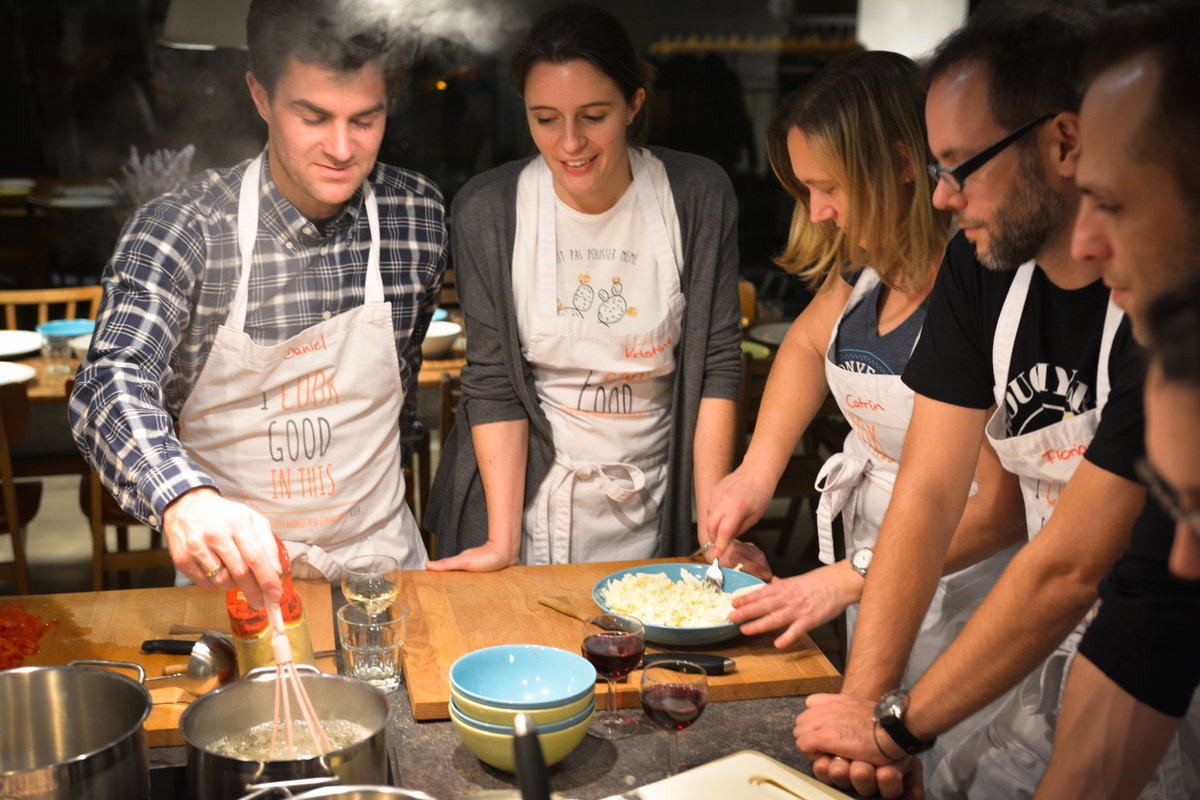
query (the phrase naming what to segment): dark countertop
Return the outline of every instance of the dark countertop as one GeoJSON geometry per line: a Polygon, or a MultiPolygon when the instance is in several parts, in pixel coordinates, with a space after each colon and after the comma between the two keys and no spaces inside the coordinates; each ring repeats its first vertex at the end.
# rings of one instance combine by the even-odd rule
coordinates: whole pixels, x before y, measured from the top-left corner
{"type": "MultiPolygon", "coordinates": [[[[402,685],[387,696],[391,708],[386,737],[399,762],[399,787],[423,791],[440,800],[459,800],[481,791],[517,789],[515,776],[483,764],[463,745],[449,720],[417,722],[413,717],[406,687],[402,685]]],[[[804,708],[804,697],[795,697],[712,702],[693,725],[679,734],[679,752],[685,766],[696,766],[742,750],[756,750],[806,774],[812,775],[811,761],[796,750],[792,732],[797,714],[804,708]]],[[[668,734],[646,726],[637,735],[614,743],[589,736],[565,759],[547,770],[551,790],[573,800],[597,800],[628,791],[662,777],[667,758],[668,734]]],[[[151,769],[186,764],[186,747],[152,748],[151,769]]],[[[339,586],[333,586],[332,601],[335,609],[344,603],[339,586]]],[[[642,719],[641,709],[633,709],[633,717],[642,719]]]]}
{"type": "MultiPolygon", "coordinates": [[[[387,696],[391,707],[387,736],[398,757],[401,787],[420,790],[442,800],[456,800],[483,790],[516,789],[515,776],[483,764],[461,743],[450,721],[414,721],[404,686],[387,696]]],[[[803,709],[803,697],[718,702],[710,704],[691,727],[679,734],[680,755],[686,765],[695,766],[745,749],[756,750],[811,776],[811,762],[796,750],[791,732],[796,715],[803,709]]],[[[588,736],[565,760],[547,770],[552,791],[580,800],[597,800],[641,786],[665,768],[668,733],[646,728],[631,738],[614,743],[588,736]]],[[[151,767],[174,766],[187,761],[184,746],[152,749],[151,767]]],[[[641,718],[640,708],[633,716],[641,718]]]]}

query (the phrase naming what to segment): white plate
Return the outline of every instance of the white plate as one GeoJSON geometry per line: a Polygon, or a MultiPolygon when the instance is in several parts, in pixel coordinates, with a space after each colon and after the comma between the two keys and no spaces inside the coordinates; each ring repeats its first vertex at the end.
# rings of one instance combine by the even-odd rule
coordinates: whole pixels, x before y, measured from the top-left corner
{"type": "Polygon", "coordinates": [[[769,323],[755,326],[750,329],[749,336],[751,339],[760,343],[775,347],[779,346],[791,325],[791,322],[779,322],[777,323],[769,323]]]}
{"type": "Polygon", "coordinates": [[[42,346],[41,336],[35,331],[13,330],[0,330],[0,358],[4,358],[38,352],[42,346]]]}
{"type": "Polygon", "coordinates": [[[24,364],[0,361],[0,384],[20,383],[33,379],[36,375],[34,368],[24,364]]]}
{"type": "Polygon", "coordinates": [[[81,358],[85,356],[90,346],[92,334],[84,334],[73,338],[69,340],[69,345],[75,356],[81,358]]]}

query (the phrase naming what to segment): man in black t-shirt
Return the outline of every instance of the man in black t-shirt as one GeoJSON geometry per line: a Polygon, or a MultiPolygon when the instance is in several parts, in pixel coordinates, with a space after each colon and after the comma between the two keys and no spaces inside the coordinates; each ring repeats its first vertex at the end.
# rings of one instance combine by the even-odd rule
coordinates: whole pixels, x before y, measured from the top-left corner
{"type": "MultiPolygon", "coordinates": [[[[1090,79],[1080,113],[1081,147],[1077,179],[1083,196],[1073,238],[1073,253],[1098,263],[1116,302],[1129,312],[1139,339],[1145,339],[1156,323],[1160,331],[1149,337],[1178,386],[1164,385],[1162,363],[1153,368],[1146,392],[1148,462],[1168,470],[1176,487],[1200,465],[1198,385],[1186,388],[1186,372],[1200,368],[1200,288],[1175,289],[1187,275],[1200,275],[1200,235],[1195,224],[1200,205],[1200,164],[1195,154],[1200,135],[1200,58],[1195,43],[1200,37],[1200,8],[1193,3],[1161,3],[1115,11],[1100,25],[1084,72],[1090,79]],[[1157,320],[1146,311],[1157,296],[1157,320]]],[[[1186,549],[1196,532],[1183,523],[1177,535],[1171,519],[1152,498],[1145,512],[1155,523],[1136,526],[1130,547],[1100,586],[1101,608],[1083,639],[1065,690],[1052,759],[1037,796],[1048,798],[1132,797],[1142,788],[1155,764],[1172,765],[1191,797],[1200,794],[1200,755],[1194,752],[1200,721],[1200,701],[1194,696],[1200,678],[1200,574],[1187,571],[1182,581],[1168,573],[1173,538],[1186,549]]],[[[1193,477],[1185,505],[1195,510],[1200,481],[1193,477]]],[[[1179,495],[1169,496],[1166,505],[1181,517],[1179,495]]]]}
{"type": "Polygon", "coordinates": [[[933,202],[954,209],[962,232],[951,243],[938,277],[921,340],[903,376],[917,394],[902,466],[864,588],[855,642],[841,695],[814,695],[796,722],[797,745],[807,753],[839,756],[816,758],[814,772],[841,787],[896,796],[908,753],[921,752],[935,737],[1025,680],[988,726],[971,734],[945,757],[928,780],[932,797],[1029,798],[1048,760],[1060,679],[1077,637],[1070,636],[1096,600],[1098,583],[1126,546],[1145,497],[1131,466],[1141,453],[1140,359],[1127,322],[1119,325],[1096,263],[1072,259],[1068,242],[1078,198],[1074,172],[1078,153],[1078,69],[1095,17],[1092,11],[1055,2],[1037,9],[987,6],[940,46],[930,65],[926,117],[939,183],[933,202]],[[1031,537],[951,646],[910,689],[898,686],[907,653],[930,598],[966,497],[984,427],[1009,471],[1020,474],[1031,537]],[[999,405],[989,424],[987,408],[999,405]]]}

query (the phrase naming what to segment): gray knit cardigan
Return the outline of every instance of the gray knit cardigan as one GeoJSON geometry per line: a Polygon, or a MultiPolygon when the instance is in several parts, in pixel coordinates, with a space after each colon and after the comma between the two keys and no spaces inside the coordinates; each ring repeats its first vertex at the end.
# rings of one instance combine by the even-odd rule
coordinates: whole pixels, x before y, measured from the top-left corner
{"type": "MultiPolygon", "coordinates": [[[[487,541],[486,504],[470,433],[472,425],[525,418],[531,422],[524,496],[528,507],[555,457],[551,428],[537,399],[531,367],[521,356],[511,283],[517,180],[528,159],[507,163],[473,178],[454,197],[450,222],[453,267],[467,334],[467,364],[462,371],[462,399],[433,482],[423,526],[437,535],[437,557],[446,557],[487,541]]],[[[737,202],[724,170],[705,158],[660,148],[649,148],[665,165],[680,223],[683,257],[682,290],[687,300],[676,363],[672,408],[674,422],[669,440],[668,482],[662,512],[657,556],[683,556],[696,546],[692,509],[693,439],[701,396],[737,400],[740,377],[737,223],[737,202]]]]}

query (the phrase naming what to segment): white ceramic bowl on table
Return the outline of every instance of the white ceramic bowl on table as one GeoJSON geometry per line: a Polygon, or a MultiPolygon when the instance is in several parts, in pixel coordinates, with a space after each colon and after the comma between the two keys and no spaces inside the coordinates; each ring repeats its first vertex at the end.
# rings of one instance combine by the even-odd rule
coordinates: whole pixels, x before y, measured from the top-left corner
{"type": "MultiPolygon", "coordinates": [[[[698,627],[675,627],[652,624],[643,620],[646,641],[658,644],[678,646],[703,645],[724,641],[740,635],[738,626],[729,622],[723,624],[698,627]]],[[[592,590],[593,601],[606,613],[614,612],[603,599],[601,592],[609,582],[633,574],[665,574],[674,582],[679,582],[682,569],[702,581],[707,565],[688,562],[673,562],[632,567],[616,571],[597,581],[592,590]]],[[[724,580],[724,591],[728,594],[744,588],[766,585],[762,580],[746,573],[723,567],[724,580]]]]}
{"type": "Polygon", "coordinates": [[[436,359],[445,358],[450,352],[455,341],[462,332],[462,326],[457,323],[446,320],[432,320],[429,325],[422,346],[423,356],[428,359],[436,359]]]}

